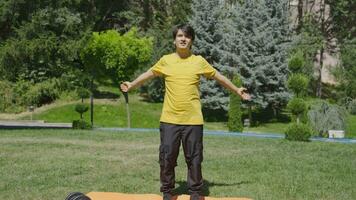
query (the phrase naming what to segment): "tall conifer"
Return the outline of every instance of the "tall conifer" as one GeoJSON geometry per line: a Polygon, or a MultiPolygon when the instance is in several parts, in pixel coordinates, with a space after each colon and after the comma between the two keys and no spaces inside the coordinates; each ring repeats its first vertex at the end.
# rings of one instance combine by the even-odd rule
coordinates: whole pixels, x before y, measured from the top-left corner
{"type": "MultiPolygon", "coordinates": [[[[222,38],[220,30],[219,32],[219,27],[222,22],[221,14],[222,12],[222,7],[221,0],[193,0],[192,9],[193,16],[190,19],[190,23],[195,30],[196,38],[193,45],[193,49],[194,53],[203,56],[211,64],[220,71],[220,59],[221,57],[218,44],[222,38]]],[[[216,115],[216,112],[221,111],[226,114],[225,112],[228,108],[228,93],[221,86],[217,85],[216,81],[207,80],[203,78],[200,85],[201,89],[201,98],[203,106],[203,110],[205,110],[205,113],[214,112],[216,115]]]]}
{"type": "Polygon", "coordinates": [[[288,21],[288,17],[287,2],[282,0],[263,0],[259,1],[251,0],[245,0],[245,2],[239,6],[235,6],[233,11],[234,29],[237,32],[233,34],[239,39],[232,37],[233,41],[228,43],[232,45],[230,48],[234,50],[238,56],[236,59],[238,69],[237,71],[241,74],[244,85],[252,95],[252,103],[263,108],[270,107],[277,111],[286,103],[290,95],[287,91],[286,84],[288,71],[287,64],[288,32],[289,34],[288,21]]]}

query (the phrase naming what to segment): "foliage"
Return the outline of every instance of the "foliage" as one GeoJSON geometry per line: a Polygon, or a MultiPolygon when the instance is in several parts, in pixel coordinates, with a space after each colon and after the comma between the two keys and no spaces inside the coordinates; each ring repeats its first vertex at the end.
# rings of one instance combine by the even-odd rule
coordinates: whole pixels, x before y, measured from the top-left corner
{"type": "Polygon", "coordinates": [[[300,116],[307,110],[306,104],[304,100],[300,98],[293,98],[288,102],[287,107],[293,115],[295,115],[297,119],[297,123],[299,123],[300,116]]]}
{"type": "Polygon", "coordinates": [[[339,72],[337,73],[337,77],[340,84],[339,88],[343,91],[344,95],[345,96],[353,98],[356,98],[356,63],[355,56],[356,58],[356,39],[354,39],[349,41],[350,44],[344,44],[341,48],[341,63],[339,72]]]}
{"type": "Polygon", "coordinates": [[[139,38],[136,28],[132,28],[130,31],[122,35],[120,35],[117,31],[111,30],[99,33],[98,32],[94,32],[86,47],[81,52],[81,58],[88,73],[96,78],[100,79],[111,78],[116,84],[121,80],[125,80],[131,77],[135,71],[145,63],[149,61],[152,50],[152,43],[150,38],[139,38]]]}
{"type": "Polygon", "coordinates": [[[356,2],[352,0],[326,0],[327,4],[330,5],[330,14],[332,21],[332,32],[334,33],[341,43],[342,43],[346,42],[343,40],[349,40],[347,39],[355,38],[356,34],[356,23],[355,25],[356,17],[356,13],[354,12],[356,8],[356,2]]]}
{"type": "MultiPolygon", "coordinates": [[[[105,30],[111,28],[115,28],[123,32],[128,32],[127,27],[132,27],[132,25],[138,25],[142,19],[141,5],[138,0],[128,1],[129,0],[107,2],[78,0],[74,1],[60,0],[52,1],[54,0],[42,1],[38,0],[28,1],[7,0],[0,3],[0,80],[7,80],[13,82],[23,81],[35,84],[55,78],[61,80],[57,85],[57,89],[61,91],[61,98],[67,96],[74,96],[73,92],[78,87],[83,87],[88,88],[88,81],[89,77],[83,72],[83,64],[80,60],[79,53],[86,43],[91,32],[105,30]]],[[[25,98],[25,93],[14,94],[15,107],[21,107],[25,98]]],[[[37,94],[30,94],[31,97],[37,94]]]]}
{"type": "Polygon", "coordinates": [[[34,85],[32,82],[21,79],[14,84],[13,89],[13,93],[12,93],[14,101],[12,102],[17,106],[28,106],[33,105],[29,100],[28,95],[31,90],[31,88],[35,87],[35,83],[34,85]]]}
{"type": "Polygon", "coordinates": [[[308,112],[308,116],[311,127],[314,129],[319,136],[323,136],[328,133],[326,132],[329,130],[345,130],[346,126],[346,117],[347,117],[345,109],[341,107],[336,105],[332,105],[325,102],[320,103],[312,106],[310,110],[308,112]]]}
{"type": "Polygon", "coordinates": [[[314,70],[316,70],[315,83],[315,95],[319,97],[323,96],[322,72],[325,65],[323,61],[324,55],[327,52],[331,52],[335,50],[334,37],[332,30],[331,19],[328,15],[327,5],[326,1],[320,1],[317,9],[305,15],[303,19],[302,36],[306,38],[308,42],[304,48],[309,54],[310,58],[310,62],[318,61],[316,65],[314,65],[314,70]]]}
{"type": "Polygon", "coordinates": [[[303,73],[304,71],[305,65],[304,56],[302,51],[298,50],[297,52],[292,55],[288,62],[288,66],[289,70],[293,73],[303,73]]]}
{"type": "Polygon", "coordinates": [[[87,121],[80,119],[82,120],[74,120],[72,123],[73,130],[74,129],[92,129],[92,127],[90,123],[86,122],[87,121]]]}
{"type": "MultiPolygon", "coordinates": [[[[219,64],[222,56],[221,52],[219,50],[219,43],[222,37],[219,31],[223,18],[221,17],[223,6],[221,5],[219,0],[193,0],[192,7],[192,16],[190,17],[189,22],[195,30],[196,37],[192,48],[194,53],[202,56],[212,65],[224,74],[224,71],[219,64]]],[[[202,78],[200,83],[201,99],[204,115],[207,116],[211,113],[217,112],[222,113],[225,115],[229,104],[228,92],[214,80],[209,80],[202,78]]]]}
{"type": "MultiPolygon", "coordinates": [[[[242,132],[243,130],[242,112],[241,109],[241,97],[233,93],[230,93],[230,99],[228,115],[228,122],[227,124],[229,131],[238,132],[242,132]]],[[[242,83],[240,78],[237,76],[235,76],[232,81],[236,86],[241,87],[242,83]]]]}
{"type": "MultiPolygon", "coordinates": [[[[190,21],[196,30],[197,36],[193,49],[204,57],[221,72],[231,78],[234,74],[239,73],[245,86],[249,89],[253,96],[252,100],[255,105],[265,107],[271,106],[276,110],[282,108],[286,103],[290,96],[286,89],[285,85],[287,77],[287,56],[286,51],[288,48],[287,38],[289,33],[288,26],[288,15],[286,2],[282,1],[253,1],[251,0],[225,7],[216,0],[197,1],[193,1],[193,15],[190,21]]],[[[201,85],[203,109],[221,110],[227,110],[228,98],[228,93],[219,86],[213,81],[207,81],[203,80],[201,85]]]]}
{"type": "Polygon", "coordinates": [[[355,115],[356,115],[356,99],[353,99],[349,97],[347,97],[342,99],[339,101],[339,105],[340,103],[342,107],[343,106],[348,110],[350,114],[355,115]]]}
{"type": "Polygon", "coordinates": [[[227,50],[234,49],[235,54],[239,55],[235,62],[238,67],[238,71],[245,86],[252,95],[252,102],[255,106],[264,108],[271,107],[275,110],[279,110],[284,107],[290,97],[286,87],[288,71],[287,60],[287,51],[289,48],[288,38],[290,32],[288,26],[288,6],[286,1],[273,1],[265,0],[261,1],[247,0],[241,4],[237,4],[233,9],[233,22],[234,26],[233,30],[235,30],[231,36],[232,40],[226,42],[227,50]]]}
{"type": "Polygon", "coordinates": [[[83,119],[83,113],[87,112],[89,108],[86,104],[80,103],[82,104],[77,104],[75,107],[75,111],[79,113],[80,115],[80,119],[83,119]]]}
{"type": "MultiPolygon", "coordinates": [[[[38,107],[42,105],[51,103],[57,99],[65,96],[70,92],[63,83],[66,82],[61,79],[52,78],[45,81],[39,83],[35,83],[21,79],[14,83],[6,81],[0,81],[0,86],[2,99],[0,102],[0,111],[5,112],[14,113],[23,111],[29,106],[34,106],[38,107]]],[[[73,98],[78,100],[78,98],[73,98]]]]}
{"type": "Polygon", "coordinates": [[[91,94],[89,90],[85,88],[80,87],[80,88],[77,89],[77,93],[82,100],[82,102],[84,98],[86,98],[90,97],[90,93],[91,94]]]}
{"type": "Polygon", "coordinates": [[[0,81],[0,112],[4,112],[8,111],[11,106],[12,106],[13,102],[13,86],[10,82],[6,81],[0,81]]]}
{"type": "Polygon", "coordinates": [[[78,13],[73,13],[70,9],[64,8],[45,8],[34,13],[31,17],[31,20],[23,22],[22,25],[15,29],[14,36],[6,40],[0,48],[0,67],[1,77],[7,80],[14,82],[19,79],[23,79],[34,82],[40,82],[52,78],[61,76],[64,74],[72,72],[75,68],[79,66],[78,59],[79,50],[82,46],[82,39],[87,33],[83,31],[82,20],[78,13]]]}
{"type": "Polygon", "coordinates": [[[285,137],[287,140],[296,141],[309,141],[311,134],[312,131],[308,125],[301,123],[292,123],[287,129],[285,133],[285,137]]]}
{"type": "Polygon", "coordinates": [[[289,78],[287,84],[288,84],[288,88],[293,91],[294,95],[295,93],[297,97],[299,97],[303,96],[304,93],[305,95],[308,87],[309,82],[308,77],[302,74],[292,74],[289,78]]]}
{"type": "Polygon", "coordinates": [[[349,103],[347,108],[350,113],[350,114],[355,115],[356,115],[356,99],[354,99],[350,102],[349,103]]]}
{"type": "MultiPolygon", "coordinates": [[[[315,94],[315,92],[321,83],[321,78],[315,75],[315,67],[316,57],[320,54],[320,50],[325,47],[325,38],[321,29],[320,23],[318,20],[323,17],[316,15],[319,13],[312,13],[308,12],[303,16],[301,24],[302,24],[301,29],[298,35],[294,35],[293,47],[291,53],[291,59],[295,58],[299,60],[302,55],[304,62],[303,68],[300,65],[301,71],[295,72],[291,68],[290,70],[295,73],[301,73],[307,76],[311,82],[310,86],[308,93],[315,94]]],[[[320,65],[318,69],[320,73],[321,71],[320,65]]]]}
{"type": "Polygon", "coordinates": [[[29,87],[29,91],[25,94],[25,98],[27,99],[29,105],[35,105],[38,107],[42,105],[51,103],[52,102],[59,97],[60,92],[56,86],[56,83],[54,79],[53,79],[46,81],[36,84],[30,88],[29,87]]]}

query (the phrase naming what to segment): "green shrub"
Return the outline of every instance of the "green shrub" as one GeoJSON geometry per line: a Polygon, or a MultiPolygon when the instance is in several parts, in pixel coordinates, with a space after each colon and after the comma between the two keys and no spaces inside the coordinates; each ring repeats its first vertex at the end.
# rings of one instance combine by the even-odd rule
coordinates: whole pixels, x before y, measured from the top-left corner
{"type": "Polygon", "coordinates": [[[291,123],[293,124],[289,125],[285,133],[285,137],[287,140],[296,141],[309,141],[312,131],[308,125],[301,123],[291,123]]]}
{"type": "Polygon", "coordinates": [[[354,45],[356,43],[356,39],[354,36],[352,40],[346,40],[344,41],[344,45],[341,46],[341,58],[340,56],[341,64],[342,74],[339,78],[340,85],[340,89],[344,91],[347,94],[345,95],[354,99],[356,98],[356,58],[356,49],[354,45]]]}
{"type": "Polygon", "coordinates": [[[15,104],[22,106],[26,106],[26,107],[30,105],[30,103],[28,99],[27,99],[25,94],[28,92],[33,84],[29,81],[22,80],[18,80],[15,84],[13,89],[14,97],[14,98],[16,102],[15,104]]]}
{"type": "MultiPolygon", "coordinates": [[[[228,122],[227,124],[229,131],[242,132],[243,130],[242,114],[241,107],[241,98],[237,95],[233,93],[230,93],[230,100],[228,114],[228,122]]],[[[241,79],[237,76],[235,76],[232,81],[236,86],[240,87],[242,84],[242,83],[241,79]]]]}
{"type": "Polygon", "coordinates": [[[300,98],[293,98],[288,102],[287,107],[294,116],[296,116],[297,122],[298,123],[299,123],[300,117],[306,110],[307,109],[306,104],[304,100],[300,98]]]}
{"type": "Polygon", "coordinates": [[[297,95],[299,97],[305,93],[307,92],[307,88],[309,83],[309,80],[307,76],[302,74],[293,74],[289,77],[288,82],[288,88],[293,91],[293,93],[297,95]]]}
{"type": "Polygon", "coordinates": [[[13,103],[13,87],[11,83],[7,81],[0,81],[0,112],[7,112],[9,108],[10,108],[13,103]]]}
{"type": "Polygon", "coordinates": [[[345,130],[346,126],[346,119],[347,115],[345,109],[341,107],[336,105],[332,105],[325,102],[320,103],[312,106],[310,110],[308,112],[308,118],[311,126],[314,130],[319,136],[323,136],[326,135],[328,130],[345,130]]]}
{"type": "Polygon", "coordinates": [[[346,107],[350,114],[355,115],[356,115],[356,99],[353,99],[348,102],[347,103],[346,107]]]}
{"type": "Polygon", "coordinates": [[[59,96],[59,99],[65,101],[70,101],[79,100],[80,98],[77,93],[76,91],[62,91],[59,96]]]}
{"type": "Polygon", "coordinates": [[[74,120],[72,124],[73,129],[92,129],[92,128],[91,124],[83,120],[74,120]]]}
{"type": "Polygon", "coordinates": [[[80,87],[82,88],[79,88],[76,90],[79,97],[83,99],[82,100],[85,98],[89,98],[91,93],[90,92],[88,89],[84,88],[80,87]]]}
{"type": "Polygon", "coordinates": [[[56,85],[55,81],[51,80],[49,80],[42,82],[38,83],[30,88],[26,95],[26,97],[30,103],[30,105],[34,105],[39,106],[50,103],[57,99],[59,97],[59,93],[60,93],[56,87],[56,85]]]}
{"type": "Polygon", "coordinates": [[[83,113],[87,112],[89,108],[88,106],[82,103],[81,104],[77,104],[75,107],[75,111],[79,113],[80,114],[80,118],[83,119],[83,113]]]}
{"type": "Polygon", "coordinates": [[[290,59],[288,63],[288,67],[291,72],[294,73],[302,73],[305,64],[303,56],[303,53],[300,51],[299,51],[293,55],[290,59]]]}

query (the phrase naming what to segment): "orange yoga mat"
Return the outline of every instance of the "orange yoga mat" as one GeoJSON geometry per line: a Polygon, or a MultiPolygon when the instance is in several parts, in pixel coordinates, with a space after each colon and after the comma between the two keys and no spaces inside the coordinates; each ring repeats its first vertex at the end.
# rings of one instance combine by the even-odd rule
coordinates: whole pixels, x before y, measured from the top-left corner
{"type": "MultiPolygon", "coordinates": [[[[90,200],[162,200],[162,196],[155,194],[125,194],[121,193],[101,192],[91,192],[86,195],[92,199],[90,200]]],[[[205,197],[201,199],[204,200],[251,200],[253,199],[245,198],[236,198],[231,197],[219,198],[209,197],[205,197]]],[[[180,196],[176,196],[171,200],[189,200],[189,195],[178,195],[180,196]]]]}

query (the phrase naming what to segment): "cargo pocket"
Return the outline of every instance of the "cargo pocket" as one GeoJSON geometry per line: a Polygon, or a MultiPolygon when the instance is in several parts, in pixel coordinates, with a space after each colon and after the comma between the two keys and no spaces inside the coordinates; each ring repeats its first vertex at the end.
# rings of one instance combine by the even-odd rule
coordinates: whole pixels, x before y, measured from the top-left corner
{"type": "Polygon", "coordinates": [[[164,145],[160,145],[159,148],[159,162],[160,166],[164,166],[165,158],[165,154],[164,145]]]}
{"type": "Polygon", "coordinates": [[[203,144],[201,143],[197,143],[195,151],[196,153],[197,159],[199,162],[203,162],[203,144]]]}

